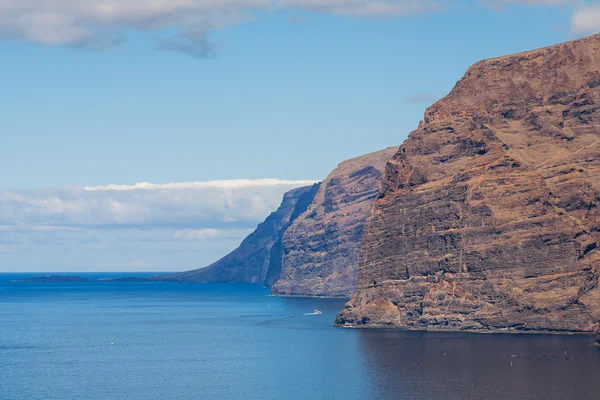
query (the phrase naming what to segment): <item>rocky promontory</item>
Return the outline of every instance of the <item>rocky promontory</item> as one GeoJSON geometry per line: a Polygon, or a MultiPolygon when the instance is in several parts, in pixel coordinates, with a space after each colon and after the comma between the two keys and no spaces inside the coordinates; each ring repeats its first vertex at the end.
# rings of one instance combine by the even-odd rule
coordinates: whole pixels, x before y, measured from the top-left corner
{"type": "Polygon", "coordinates": [[[395,153],[398,148],[390,148],[348,160],[338,165],[321,184],[293,190],[285,194],[279,209],[273,213],[234,251],[208,267],[191,271],[154,277],[147,279],[154,281],[207,282],[224,283],[253,283],[273,287],[273,294],[288,296],[350,297],[356,289],[359,250],[366,219],[379,192],[383,173],[386,163],[395,153]]]}
{"type": "Polygon", "coordinates": [[[382,176],[386,163],[397,152],[397,146],[348,160],[339,164],[322,183],[311,205],[286,231],[283,238],[282,269],[281,276],[273,288],[273,294],[288,296],[350,297],[356,290],[357,280],[358,258],[365,222],[369,214],[373,203],[379,192],[382,176]]]}
{"type": "Polygon", "coordinates": [[[283,235],[294,220],[305,211],[312,202],[321,184],[316,184],[311,186],[295,189],[285,193],[280,207],[263,221],[252,234],[245,238],[238,248],[221,259],[205,268],[184,272],[153,277],[151,280],[193,282],[230,283],[251,283],[272,286],[279,278],[281,271],[282,248],[281,243],[283,235]]]}
{"type": "Polygon", "coordinates": [[[427,109],[424,120],[402,145],[386,168],[382,190],[370,213],[361,250],[358,277],[358,290],[336,321],[339,326],[446,330],[503,331],[591,332],[597,329],[600,318],[600,289],[598,285],[600,261],[600,84],[600,34],[583,39],[524,53],[482,61],[471,67],[446,97],[427,109]]]}

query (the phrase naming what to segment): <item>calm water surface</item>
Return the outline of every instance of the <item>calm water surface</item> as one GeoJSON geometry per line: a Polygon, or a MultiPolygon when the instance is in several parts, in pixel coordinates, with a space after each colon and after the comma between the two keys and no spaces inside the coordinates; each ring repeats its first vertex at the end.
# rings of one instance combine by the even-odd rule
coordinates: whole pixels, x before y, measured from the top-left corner
{"type": "Polygon", "coordinates": [[[339,300],[287,299],[268,296],[269,290],[251,285],[173,284],[169,283],[129,283],[17,284],[8,282],[24,275],[0,274],[0,400],[63,399],[83,400],[224,399],[596,399],[600,392],[600,349],[587,346],[593,338],[587,336],[491,335],[426,333],[385,330],[348,330],[332,328],[331,323],[344,302],[339,300]],[[305,315],[316,308],[322,310],[324,315],[305,315]]]}

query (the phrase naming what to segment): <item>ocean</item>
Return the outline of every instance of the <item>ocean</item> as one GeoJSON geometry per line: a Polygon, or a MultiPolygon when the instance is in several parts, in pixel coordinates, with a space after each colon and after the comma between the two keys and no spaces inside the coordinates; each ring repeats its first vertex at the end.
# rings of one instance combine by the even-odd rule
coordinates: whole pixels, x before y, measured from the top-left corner
{"type": "MultiPolygon", "coordinates": [[[[269,296],[269,289],[253,285],[102,282],[86,283],[13,283],[9,281],[40,274],[0,274],[0,400],[55,400],[278,399],[588,399],[598,398],[600,391],[600,349],[588,346],[594,339],[590,336],[579,336],[448,333],[342,329],[331,326],[335,316],[344,306],[344,300],[282,298],[269,296]],[[315,309],[321,310],[323,315],[313,315],[315,309]]],[[[109,277],[115,274],[76,274],[87,278],[109,277]]]]}

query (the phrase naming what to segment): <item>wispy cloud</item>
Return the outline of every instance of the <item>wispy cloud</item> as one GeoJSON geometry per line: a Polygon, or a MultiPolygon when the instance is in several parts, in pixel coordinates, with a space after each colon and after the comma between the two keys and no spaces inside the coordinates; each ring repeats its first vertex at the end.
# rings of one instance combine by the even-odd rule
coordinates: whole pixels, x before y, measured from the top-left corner
{"type": "Polygon", "coordinates": [[[118,185],[112,184],[104,186],[87,186],[83,188],[88,191],[122,191],[145,190],[162,190],[199,189],[239,189],[257,187],[288,186],[294,186],[299,187],[296,185],[307,186],[316,182],[313,180],[291,180],[269,179],[257,179],[253,180],[245,179],[237,179],[235,180],[218,180],[198,182],[183,182],[160,184],[154,184],[146,182],[142,182],[131,185],[118,185]]]}
{"type": "Polygon", "coordinates": [[[411,96],[405,98],[405,101],[409,103],[426,103],[430,104],[436,102],[440,97],[430,93],[418,93],[411,96]]]}
{"type": "Polygon", "coordinates": [[[209,39],[208,34],[204,29],[195,29],[165,38],[160,38],[158,41],[160,50],[174,52],[182,53],[198,59],[214,59],[216,55],[215,43],[209,39]]]}
{"type": "Polygon", "coordinates": [[[281,7],[293,8],[340,15],[367,16],[401,16],[421,14],[427,12],[438,12],[442,10],[443,6],[441,1],[429,0],[282,0],[277,4],[281,7]]]}
{"type": "Polygon", "coordinates": [[[600,32],[600,3],[598,4],[585,6],[578,9],[573,16],[572,21],[572,29],[575,34],[590,34],[600,32]]]}
{"type": "Polygon", "coordinates": [[[206,229],[188,229],[175,231],[173,237],[178,240],[210,241],[214,241],[226,239],[236,239],[245,237],[251,233],[252,229],[214,229],[208,228],[206,229]]]}
{"type": "Polygon", "coordinates": [[[581,4],[582,0],[480,0],[480,2],[489,6],[496,7],[507,4],[520,4],[530,6],[535,6],[552,7],[574,5],[581,4]]]}
{"type": "MultiPolygon", "coordinates": [[[[389,16],[407,16],[428,13],[437,13],[457,7],[464,7],[464,2],[457,0],[239,0],[156,0],[149,2],[134,0],[0,0],[0,38],[25,40],[50,45],[67,45],[79,48],[100,50],[119,46],[124,41],[124,33],[129,30],[153,32],[161,38],[156,41],[160,50],[183,53],[199,59],[215,58],[215,44],[210,38],[210,32],[251,19],[254,12],[288,9],[358,17],[389,16]]],[[[585,6],[573,16],[573,31],[578,32],[592,32],[598,29],[597,2],[581,0],[479,0],[493,9],[506,4],[517,4],[546,7],[585,6]]]]}

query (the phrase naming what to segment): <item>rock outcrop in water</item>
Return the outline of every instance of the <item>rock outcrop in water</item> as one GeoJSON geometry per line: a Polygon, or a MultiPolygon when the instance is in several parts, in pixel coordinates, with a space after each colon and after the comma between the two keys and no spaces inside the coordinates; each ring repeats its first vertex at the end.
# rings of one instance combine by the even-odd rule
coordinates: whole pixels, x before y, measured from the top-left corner
{"type": "Polygon", "coordinates": [[[323,182],[308,210],[295,220],[283,236],[283,266],[280,280],[273,287],[273,294],[288,296],[304,296],[349,297],[355,292],[357,283],[358,256],[365,223],[373,203],[379,192],[382,176],[386,163],[397,152],[397,146],[341,162],[323,182]]]}
{"type": "Polygon", "coordinates": [[[312,186],[295,189],[286,193],[279,208],[274,212],[262,223],[258,225],[257,229],[244,240],[238,248],[221,259],[206,268],[179,273],[150,278],[154,280],[194,282],[235,283],[253,283],[271,286],[279,279],[281,268],[281,242],[283,235],[292,222],[305,211],[312,202],[320,185],[316,184],[312,186]]]}
{"type": "Polygon", "coordinates": [[[409,137],[387,166],[382,190],[368,220],[360,257],[358,291],[335,321],[340,326],[371,327],[398,327],[410,329],[582,332],[596,330],[600,319],[599,259],[598,243],[600,236],[600,34],[591,37],[534,51],[479,62],[470,68],[449,95],[426,110],[425,119],[409,137]]]}

